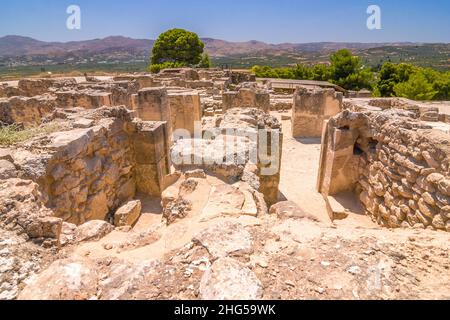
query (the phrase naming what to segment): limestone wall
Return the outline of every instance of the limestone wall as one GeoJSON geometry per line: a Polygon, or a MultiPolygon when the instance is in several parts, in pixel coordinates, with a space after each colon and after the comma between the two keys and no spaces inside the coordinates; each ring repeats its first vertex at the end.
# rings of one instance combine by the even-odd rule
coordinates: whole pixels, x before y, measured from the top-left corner
{"type": "Polygon", "coordinates": [[[183,129],[188,130],[191,134],[192,137],[194,133],[194,124],[201,121],[201,107],[200,96],[198,91],[181,90],[170,90],[168,93],[168,97],[171,116],[172,128],[174,130],[179,129],[183,129]]]}
{"type": "Polygon", "coordinates": [[[103,91],[96,91],[87,89],[85,90],[80,90],[60,91],[56,92],[57,99],[57,103],[58,107],[63,108],[73,108],[78,107],[86,109],[94,109],[99,108],[105,106],[112,106],[111,93],[103,91]]]}
{"type": "Polygon", "coordinates": [[[223,113],[230,109],[237,108],[256,108],[268,113],[270,109],[270,94],[267,92],[259,90],[252,88],[242,88],[237,91],[228,91],[223,93],[222,99],[222,103],[223,113]]]}
{"type": "Polygon", "coordinates": [[[18,88],[21,92],[23,96],[29,96],[29,97],[38,95],[42,95],[49,92],[50,88],[61,88],[76,85],[76,81],[74,78],[54,79],[48,78],[50,79],[23,79],[19,80],[18,84],[18,88]]]}
{"type": "Polygon", "coordinates": [[[89,128],[77,129],[54,133],[31,143],[32,149],[40,152],[18,152],[11,157],[19,171],[31,172],[27,176],[39,184],[47,198],[46,206],[53,210],[56,216],[71,223],[80,224],[90,220],[105,220],[119,207],[134,197],[137,191],[154,196],[160,196],[163,190],[164,177],[169,173],[168,161],[166,124],[162,122],[146,122],[139,120],[132,120],[129,113],[123,108],[103,108],[97,111],[93,120],[90,113],[86,116],[94,123],[89,128]]]}
{"type": "Polygon", "coordinates": [[[448,134],[438,130],[434,130],[412,118],[408,113],[397,111],[359,113],[347,111],[331,119],[324,130],[321,165],[318,187],[320,192],[326,195],[332,195],[346,191],[355,190],[368,214],[380,225],[391,228],[402,227],[427,228],[450,231],[450,147],[448,143],[448,134]]]}
{"type": "Polygon", "coordinates": [[[171,137],[173,132],[171,119],[172,119],[167,89],[163,88],[146,88],[139,90],[136,99],[136,105],[134,106],[136,111],[136,116],[145,121],[166,121],[167,123],[168,136],[171,137]]]}
{"type": "Polygon", "coordinates": [[[6,98],[16,96],[22,96],[24,95],[22,91],[17,87],[11,86],[7,84],[1,84],[0,87],[0,98],[6,98]]]}
{"type": "Polygon", "coordinates": [[[435,130],[415,128],[406,129],[401,127],[394,121],[387,121],[383,124],[378,117],[374,124],[376,132],[374,137],[378,143],[373,153],[367,157],[367,163],[363,164],[366,170],[362,170],[359,181],[362,192],[360,198],[368,213],[379,223],[388,227],[394,227],[407,226],[423,228],[428,227],[435,229],[450,231],[450,173],[449,169],[450,149],[448,142],[448,134],[435,130]]]}
{"type": "Polygon", "coordinates": [[[7,124],[22,124],[26,126],[31,126],[40,124],[43,118],[51,114],[56,109],[56,99],[51,96],[36,96],[34,97],[15,97],[4,99],[0,99],[0,122],[7,124]]]}
{"type": "Polygon", "coordinates": [[[292,121],[292,134],[294,138],[316,137],[320,137],[322,133],[322,129],[324,121],[341,112],[342,108],[343,94],[332,89],[310,89],[299,87],[294,94],[294,98],[291,121],[292,121]]]}
{"type": "Polygon", "coordinates": [[[54,211],[56,215],[71,223],[80,224],[90,220],[105,220],[109,212],[134,196],[135,192],[135,184],[133,180],[133,154],[128,136],[125,132],[121,121],[114,121],[104,126],[85,129],[76,129],[72,131],[56,134],[50,137],[52,141],[51,147],[58,150],[51,159],[47,167],[47,175],[40,180],[49,196],[49,205],[54,211]]]}
{"type": "Polygon", "coordinates": [[[269,204],[277,203],[281,168],[282,143],[283,139],[281,125],[277,119],[259,109],[251,108],[236,108],[227,111],[224,115],[219,117],[203,126],[204,135],[202,139],[184,139],[176,141],[171,150],[175,168],[181,171],[187,171],[197,169],[202,169],[211,174],[215,175],[228,182],[233,183],[240,180],[247,181],[253,181],[252,186],[264,195],[265,201],[269,204]]]}

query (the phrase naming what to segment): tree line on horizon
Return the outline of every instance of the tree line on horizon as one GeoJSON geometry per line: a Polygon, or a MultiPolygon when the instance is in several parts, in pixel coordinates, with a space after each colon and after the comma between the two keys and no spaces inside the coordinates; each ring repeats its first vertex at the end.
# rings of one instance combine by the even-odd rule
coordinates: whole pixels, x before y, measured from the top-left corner
{"type": "MultiPolygon", "coordinates": [[[[349,49],[342,49],[331,55],[329,64],[318,64],[312,65],[300,64],[290,67],[273,68],[269,66],[254,66],[251,70],[259,78],[272,78],[325,81],[338,85],[347,90],[361,90],[366,89],[374,92],[375,97],[402,97],[417,100],[450,100],[450,71],[442,72],[429,68],[425,68],[405,63],[395,64],[387,61],[375,69],[364,66],[361,58],[352,54],[349,49]]],[[[212,66],[210,58],[204,50],[204,45],[196,33],[182,29],[172,29],[160,34],[153,47],[151,61],[148,68],[150,72],[157,73],[164,69],[185,67],[208,68],[212,66]]]]}
{"type": "Polygon", "coordinates": [[[253,66],[252,71],[257,77],[305,80],[327,81],[340,86],[347,90],[361,90],[366,89],[374,92],[374,96],[379,97],[402,97],[414,100],[450,100],[450,71],[442,72],[429,68],[425,68],[405,63],[397,63],[385,62],[377,69],[369,68],[364,66],[360,57],[353,55],[348,49],[341,49],[330,56],[330,64],[318,64],[312,65],[298,64],[292,67],[273,68],[269,66],[253,66]]]}

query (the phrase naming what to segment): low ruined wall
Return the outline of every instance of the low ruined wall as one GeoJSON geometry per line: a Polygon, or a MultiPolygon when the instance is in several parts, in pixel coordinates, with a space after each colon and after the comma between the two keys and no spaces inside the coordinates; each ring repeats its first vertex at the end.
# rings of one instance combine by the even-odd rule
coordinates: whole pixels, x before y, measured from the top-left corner
{"type": "Polygon", "coordinates": [[[54,211],[56,215],[71,223],[80,224],[90,220],[104,220],[110,211],[116,209],[122,203],[132,198],[135,194],[135,184],[133,174],[134,159],[130,139],[124,130],[124,123],[116,120],[105,126],[86,129],[78,129],[53,135],[51,147],[58,149],[47,165],[47,175],[41,179],[40,184],[44,186],[46,192],[49,196],[49,205],[54,211]]]}
{"type": "Polygon", "coordinates": [[[99,108],[105,106],[112,106],[111,93],[102,91],[98,91],[86,90],[80,91],[72,90],[70,91],[60,91],[56,92],[57,99],[57,103],[58,107],[63,108],[73,108],[77,107],[87,109],[94,109],[99,108]]]}
{"type": "Polygon", "coordinates": [[[356,191],[368,214],[380,225],[392,228],[403,227],[426,228],[450,231],[450,148],[448,142],[448,134],[441,131],[429,129],[423,124],[413,119],[408,113],[398,110],[392,111],[362,113],[346,111],[329,120],[323,135],[323,143],[321,157],[321,164],[318,182],[318,190],[325,195],[335,195],[341,192],[356,191]]]}
{"type": "Polygon", "coordinates": [[[342,111],[342,105],[343,97],[342,93],[337,92],[333,89],[316,89],[308,90],[307,88],[299,87],[294,94],[294,98],[291,121],[292,121],[292,134],[294,138],[316,137],[320,137],[322,133],[322,129],[324,121],[337,114],[342,111]]]}
{"type": "Polygon", "coordinates": [[[50,88],[59,88],[68,87],[76,85],[76,81],[74,78],[58,79],[54,79],[48,78],[50,79],[23,79],[19,80],[18,84],[18,88],[22,94],[22,95],[32,97],[30,96],[42,95],[49,92],[50,88]]]}
{"type": "MultiPolygon", "coordinates": [[[[145,122],[124,117],[105,117],[96,126],[84,129],[79,129],[51,134],[48,138],[49,144],[45,146],[45,150],[54,150],[45,157],[45,172],[37,177],[37,181],[48,197],[47,206],[54,211],[55,215],[67,221],[78,225],[90,220],[105,220],[119,207],[134,197],[137,192],[157,196],[161,196],[164,176],[169,173],[165,123],[157,122],[145,122]]],[[[125,114],[124,109],[120,109],[125,114]]]]}
{"type": "Polygon", "coordinates": [[[7,124],[22,124],[26,126],[31,126],[40,124],[43,118],[51,114],[56,109],[56,99],[51,96],[36,96],[31,98],[25,97],[14,97],[7,99],[0,99],[0,122],[7,124]]]}
{"type": "Polygon", "coordinates": [[[243,88],[238,91],[232,91],[224,92],[222,98],[222,104],[223,112],[235,108],[256,108],[266,112],[270,111],[270,95],[268,92],[264,92],[251,88],[243,88]]]}
{"type": "Polygon", "coordinates": [[[195,122],[201,120],[201,106],[200,97],[198,91],[179,88],[165,89],[167,88],[146,88],[139,91],[137,96],[135,96],[134,108],[138,117],[146,121],[167,121],[167,133],[171,141],[173,130],[180,129],[185,129],[192,135],[194,131],[195,122]]]}
{"type": "Polygon", "coordinates": [[[360,197],[368,212],[377,222],[385,226],[392,227],[407,226],[424,228],[429,227],[436,229],[450,231],[450,177],[449,172],[450,148],[448,144],[448,135],[437,130],[419,129],[407,129],[399,127],[397,123],[388,121],[384,124],[374,123],[376,130],[375,139],[378,143],[374,153],[368,157],[366,166],[367,170],[363,170],[359,182],[362,191],[360,197]]]}
{"type": "Polygon", "coordinates": [[[264,195],[265,201],[270,205],[276,203],[278,199],[281,166],[282,146],[283,137],[281,125],[277,119],[259,109],[251,108],[236,108],[227,111],[219,120],[205,125],[203,129],[203,139],[183,139],[175,141],[171,151],[173,165],[177,170],[186,171],[197,169],[202,169],[230,183],[241,180],[248,181],[253,181],[252,186],[264,195]]]}

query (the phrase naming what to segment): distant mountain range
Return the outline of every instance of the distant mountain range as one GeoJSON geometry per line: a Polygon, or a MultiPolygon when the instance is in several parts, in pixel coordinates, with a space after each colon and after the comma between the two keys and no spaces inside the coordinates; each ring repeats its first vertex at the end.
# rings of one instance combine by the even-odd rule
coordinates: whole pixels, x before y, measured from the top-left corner
{"type": "MultiPolygon", "coordinates": [[[[111,52],[125,52],[144,53],[149,54],[155,40],[135,39],[119,36],[113,36],[102,39],[97,39],[84,41],[60,42],[46,42],[27,37],[17,36],[6,36],[0,38],[0,57],[7,57],[15,56],[48,55],[87,54],[95,54],[111,52]]],[[[205,44],[207,52],[213,57],[258,53],[265,52],[274,54],[285,52],[289,53],[296,52],[312,52],[333,51],[345,48],[360,50],[388,46],[407,46],[418,45],[413,43],[337,43],[331,42],[309,43],[298,44],[294,43],[270,44],[258,41],[238,42],[232,42],[209,38],[203,38],[202,40],[205,44]]]]}
{"type": "MultiPolygon", "coordinates": [[[[230,66],[236,68],[249,68],[255,65],[267,65],[275,67],[294,65],[298,63],[327,63],[331,53],[344,48],[350,49],[355,54],[362,57],[365,65],[376,67],[387,61],[398,62],[406,62],[442,70],[450,70],[450,44],[434,44],[405,42],[393,43],[364,43],[340,42],[294,43],[270,44],[258,41],[234,42],[209,38],[202,39],[215,66],[230,66]]],[[[17,36],[6,36],[0,38],[0,75],[27,75],[47,71],[57,72],[84,71],[123,71],[128,72],[145,70],[148,65],[151,49],[156,40],[136,39],[119,36],[113,36],[102,39],[66,42],[46,42],[27,37],[17,36]]]]}

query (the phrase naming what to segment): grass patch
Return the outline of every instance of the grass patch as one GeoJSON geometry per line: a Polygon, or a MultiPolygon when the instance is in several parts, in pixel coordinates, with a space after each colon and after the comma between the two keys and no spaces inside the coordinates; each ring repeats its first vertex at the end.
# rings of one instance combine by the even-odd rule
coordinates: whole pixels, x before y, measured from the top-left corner
{"type": "Polygon", "coordinates": [[[24,142],[30,139],[39,135],[45,134],[49,134],[60,130],[60,126],[57,124],[47,124],[36,127],[26,128],[13,124],[14,125],[2,126],[0,128],[0,146],[10,146],[19,143],[24,142]]]}

